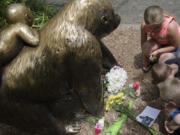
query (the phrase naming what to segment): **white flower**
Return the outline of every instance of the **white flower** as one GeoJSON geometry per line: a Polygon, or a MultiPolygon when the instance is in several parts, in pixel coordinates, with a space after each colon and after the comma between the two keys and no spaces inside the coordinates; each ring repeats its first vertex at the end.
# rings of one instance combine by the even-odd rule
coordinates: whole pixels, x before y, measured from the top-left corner
{"type": "Polygon", "coordinates": [[[113,66],[115,67],[111,68],[110,72],[108,72],[105,76],[106,79],[109,84],[107,87],[108,92],[116,94],[114,93],[117,93],[122,90],[123,86],[125,85],[126,81],[128,78],[127,73],[124,69],[119,67],[120,66],[113,66]]]}
{"type": "Polygon", "coordinates": [[[133,88],[133,83],[128,85],[130,86],[128,87],[133,88]]]}

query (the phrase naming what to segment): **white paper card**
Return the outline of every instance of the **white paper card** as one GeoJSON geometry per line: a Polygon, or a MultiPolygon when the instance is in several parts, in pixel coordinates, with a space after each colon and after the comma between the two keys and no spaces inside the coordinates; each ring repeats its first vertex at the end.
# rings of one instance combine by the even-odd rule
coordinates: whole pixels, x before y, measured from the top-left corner
{"type": "Polygon", "coordinates": [[[148,127],[152,127],[151,126],[156,119],[160,112],[160,110],[149,106],[146,106],[146,107],[141,114],[139,114],[136,118],[137,121],[148,127]]]}

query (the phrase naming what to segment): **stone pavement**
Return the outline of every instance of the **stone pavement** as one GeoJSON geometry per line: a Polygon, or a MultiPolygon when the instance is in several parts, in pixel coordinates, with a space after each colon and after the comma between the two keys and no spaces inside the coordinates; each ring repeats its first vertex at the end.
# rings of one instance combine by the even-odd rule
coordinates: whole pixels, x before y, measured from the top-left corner
{"type": "MultiPolygon", "coordinates": [[[[145,8],[151,5],[158,5],[160,6],[168,12],[176,17],[180,25],[180,0],[110,0],[114,7],[116,12],[120,15],[122,20],[121,23],[122,24],[128,24],[139,25],[141,22],[143,18],[143,15],[145,8]]],[[[48,2],[53,4],[60,8],[70,0],[47,0],[48,2]]]]}

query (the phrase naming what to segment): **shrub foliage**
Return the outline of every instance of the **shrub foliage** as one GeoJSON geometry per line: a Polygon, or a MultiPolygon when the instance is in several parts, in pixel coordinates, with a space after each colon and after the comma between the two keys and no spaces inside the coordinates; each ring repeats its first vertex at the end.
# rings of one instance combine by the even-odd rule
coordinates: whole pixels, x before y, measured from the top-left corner
{"type": "Polygon", "coordinates": [[[0,29],[5,26],[7,25],[6,20],[4,17],[4,13],[6,8],[9,4],[16,3],[21,3],[25,5],[31,9],[33,13],[35,21],[33,27],[36,28],[41,29],[47,22],[47,21],[57,13],[57,8],[53,5],[49,4],[44,0],[0,0],[0,29]]]}

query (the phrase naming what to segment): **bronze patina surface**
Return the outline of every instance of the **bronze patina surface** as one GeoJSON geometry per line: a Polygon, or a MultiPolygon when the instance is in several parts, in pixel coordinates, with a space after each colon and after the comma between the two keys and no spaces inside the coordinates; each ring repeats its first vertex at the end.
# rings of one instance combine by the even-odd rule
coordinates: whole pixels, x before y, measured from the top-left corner
{"type": "Polygon", "coordinates": [[[39,41],[39,35],[37,31],[37,30],[31,28],[30,26],[32,26],[34,18],[33,19],[32,13],[30,9],[21,4],[12,4],[8,6],[6,12],[6,18],[9,25],[1,31],[0,36],[0,66],[4,66],[4,65],[9,63],[21,50],[24,45],[23,42],[26,42],[28,46],[34,47],[38,45],[39,41]]]}
{"type": "Polygon", "coordinates": [[[103,48],[100,39],[114,30],[120,24],[120,17],[114,13],[114,10],[110,2],[106,0],[73,0],[64,7],[64,8],[60,10],[58,14],[52,18],[40,32],[40,44],[37,48],[24,47],[18,55],[9,65],[5,66],[3,70],[0,91],[0,106],[4,111],[0,112],[0,119],[5,122],[27,131],[43,134],[59,134],[56,124],[57,124],[56,117],[51,112],[51,105],[54,104],[61,99],[64,94],[71,90],[78,95],[81,100],[83,105],[88,112],[95,114],[99,111],[102,105],[102,86],[100,78],[102,69],[102,52],[103,48]],[[50,107],[47,106],[48,103],[50,107]]]}

